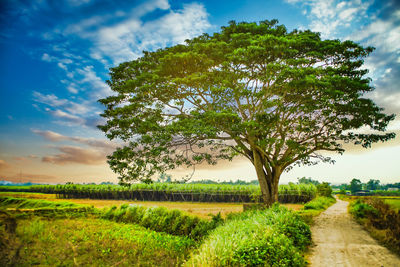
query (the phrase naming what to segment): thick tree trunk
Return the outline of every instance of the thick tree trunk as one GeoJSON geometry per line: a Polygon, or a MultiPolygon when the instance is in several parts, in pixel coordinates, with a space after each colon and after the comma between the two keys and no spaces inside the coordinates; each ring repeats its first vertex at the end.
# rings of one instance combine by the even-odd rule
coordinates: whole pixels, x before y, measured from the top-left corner
{"type": "Polygon", "coordinates": [[[255,168],[260,186],[264,205],[269,206],[278,201],[278,188],[280,176],[282,172],[279,167],[272,167],[266,166],[266,162],[263,162],[262,158],[259,152],[253,149],[253,164],[255,168]],[[269,172],[268,173],[267,168],[269,168],[269,172]]]}

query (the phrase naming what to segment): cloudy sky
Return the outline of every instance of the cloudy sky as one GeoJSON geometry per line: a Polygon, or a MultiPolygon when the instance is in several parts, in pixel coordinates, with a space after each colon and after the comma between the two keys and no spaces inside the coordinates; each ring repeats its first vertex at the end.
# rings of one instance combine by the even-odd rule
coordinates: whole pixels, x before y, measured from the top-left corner
{"type": "MultiPolygon", "coordinates": [[[[112,153],[116,145],[106,139],[96,126],[102,122],[99,116],[103,108],[96,101],[110,94],[110,90],[105,83],[108,78],[108,69],[120,63],[138,58],[144,50],[151,51],[176,44],[205,32],[214,33],[231,20],[250,22],[276,18],[289,29],[309,29],[320,32],[323,38],[336,39],[351,39],[365,46],[370,45],[377,48],[365,63],[376,90],[368,96],[389,113],[395,113],[397,117],[388,130],[400,133],[400,2],[395,0],[357,0],[351,1],[329,0],[288,0],[284,1],[260,0],[181,1],[155,0],[146,1],[84,0],[0,0],[0,180],[48,183],[118,181],[106,163],[106,155],[112,153]]],[[[335,183],[348,182],[354,177],[362,180],[379,179],[384,183],[400,181],[400,134],[396,139],[384,144],[379,144],[368,150],[350,147],[344,155],[332,155],[337,164],[321,164],[311,167],[297,167],[283,175],[281,182],[285,183],[304,176],[335,183]]],[[[198,168],[193,179],[203,178],[224,180],[255,179],[256,175],[249,163],[241,159],[230,162],[222,162],[216,166],[198,168]]],[[[177,179],[183,173],[175,171],[174,175],[177,179]]]]}

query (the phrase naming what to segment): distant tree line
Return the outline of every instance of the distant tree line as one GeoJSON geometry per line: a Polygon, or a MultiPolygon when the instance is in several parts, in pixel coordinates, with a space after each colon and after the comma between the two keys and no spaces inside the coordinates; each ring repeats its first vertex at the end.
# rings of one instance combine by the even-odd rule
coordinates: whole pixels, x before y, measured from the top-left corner
{"type": "Polygon", "coordinates": [[[344,183],[337,186],[333,186],[334,189],[338,189],[343,192],[349,191],[353,194],[360,191],[364,190],[373,191],[386,191],[390,189],[391,188],[395,188],[400,191],[400,181],[399,183],[395,183],[381,184],[381,181],[376,179],[370,179],[368,182],[364,183],[362,182],[358,179],[355,178],[351,180],[349,184],[344,183]]]}

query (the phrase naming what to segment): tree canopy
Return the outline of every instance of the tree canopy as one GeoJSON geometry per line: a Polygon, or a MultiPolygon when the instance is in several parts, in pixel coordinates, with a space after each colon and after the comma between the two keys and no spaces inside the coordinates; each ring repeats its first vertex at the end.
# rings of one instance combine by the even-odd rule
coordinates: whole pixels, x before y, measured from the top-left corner
{"type": "Polygon", "coordinates": [[[349,142],[368,147],[373,143],[394,138],[394,133],[383,133],[394,115],[387,115],[374,102],[362,95],[373,90],[366,69],[362,69],[363,60],[373,51],[373,47],[363,47],[351,41],[322,40],[318,32],[295,30],[289,31],[276,20],[265,21],[257,23],[233,22],[212,35],[204,34],[181,44],[151,52],[146,52],[138,59],[123,63],[111,69],[109,85],[115,94],[99,101],[106,106],[103,115],[107,120],[106,124],[98,127],[111,139],[120,138],[126,143],[109,156],[109,163],[112,170],[119,174],[121,183],[139,179],[149,179],[157,172],[162,173],[180,166],[191,166],[205,162],[215,164],[220,159],[231,159],[239,154],[251,161],[255,168],[265,202],[271,203],[277,200],[277,191],[280,175],[294,164],[313,164],[317,161],[331,161],[317,152],[324,151],[344,152],[343,144],[349,142]],[[372,133],[356,132],[362,127],[369,127],[372,133]]]}

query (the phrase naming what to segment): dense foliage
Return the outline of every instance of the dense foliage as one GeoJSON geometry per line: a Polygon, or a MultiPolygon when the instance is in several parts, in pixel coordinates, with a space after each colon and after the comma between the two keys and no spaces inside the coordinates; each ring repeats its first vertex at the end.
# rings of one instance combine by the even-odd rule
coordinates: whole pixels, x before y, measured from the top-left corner
{"type": "Polygon", "coordinates": [[[122,139],[125,145],[117,149],[109,158],[109,164],[112,170],[118,174],[122,184],[139,179],[151,179],[157,172],[163,173],[181,166],[189,167],[201,163],[215,164],[220,159],[230,159],[239,155],[248,159],[253,165],[257,174],[264,202],[270,204],[278,200],[278,185],[281,174],[295,164],[314,164],[317,160],[332,161],[317,152],[326,150],[343,153],[343,142],[351,142],[368,148],[373,143],[394,138],[394,133],[382,133],[395,115],[387,115],[370,99],[362,96],[374,89],[365,75],[368,71],[362,68],[365,58],[373,51],[372,47],[363,47],[349,40],[321,40],[319,33],[295,30],[290,32],[276,20],[266,20],[259,23],[233,22],[212,35],[204,34],[181,44],[151,52],[146,52],[139,58],[111,69],[109,85],[115,94],[99,101],[105,106],[103,117],[107,120],[105,125],[98,126],[111,139],[122,139]],[[354,131],[362,127],[373,130],[369,133],[358,133],[354,131]]]}
{"type": "Polygon", "coordinates": [[[163,232],[174,235],[185,236],[192,239],[199,239],[223,222],[222,217],[216,216],[210,221],[194,216],[187,215],[178,210],[170,210],[163,207],[157,207],[147,208],[142,206],[130,205],[125,204],[118,208],[114,206],[106,209],[101,212],[100,217],[104,219],[113,220],[118,222],[131,223],[143,226],[144,227],[159,232],[163,232]]]}
{"type": "Polygon", "coordinates": [[[276,205],[266,210],[255,210],[233,215],[229,218],[225,224],[212,231],[208,237],[196,252],[195,251],[185,266],[305,266],[305,262],[301,253],[310,244],[311,238],[311,233],[309,227],[293,212],[284,207],[276,205]]]}
{"type": "Polygon", "coordinates": [[[317,191],[319,196],[330,197],[332,196],[332,189],[329,183],[325,182],[321,184],[318,184],[317,187],[317,191]]]}
{"type": "MultiPolygon", "coordinates": [[[[165,183],[158,183],[148,184],[142,183],[140,184],[133,184],[128,187],[116,185],[81,185],[77,184],[55,185],[35,185],[30,188],[31,192],[51,193],[56,194],[61,198],[81,198],[104,199],[122,199],[141,200],[162,201],[223,202],[258,202],[262,201],[260,187],[256,185],[239,185],[217,184],[187,184],[165,183]]],[[[279,201],[282,203],[303,203],[309,201],[315,197],[317,193],[316,187],[311,184],[302,184],[298,185],[292,184],[279,186],[279,201]]]]}
{"type": "Polygon", "coordinates": [[[392,196],[400,196],[400,183],[395,183],[381,184],[381,181],[376,179],[371,179],[366,183],[361,182],[359,179],[352,179],[349,185],[344,183],[339,185],[332,185],[333,189],[339,190],[344,193],[348,190],[355,192],[356,192],[363,189],[370,191],[367,193],[371,195],[392,196]]]}

